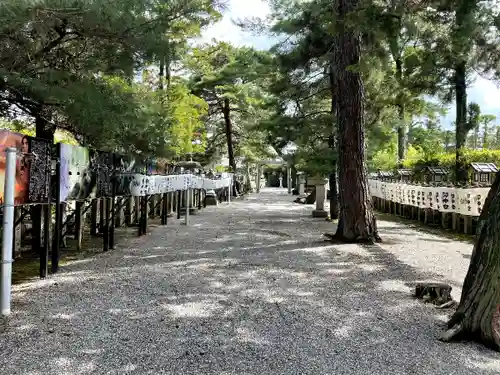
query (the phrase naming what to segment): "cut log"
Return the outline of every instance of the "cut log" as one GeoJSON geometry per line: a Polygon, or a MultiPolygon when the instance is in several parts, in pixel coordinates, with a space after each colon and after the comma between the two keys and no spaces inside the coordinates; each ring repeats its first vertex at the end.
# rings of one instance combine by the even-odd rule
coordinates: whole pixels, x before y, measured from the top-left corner
{"type": "Polygon", "coordinates": [[[451,295],[452,288],[450,285],[441,283],[420,283],[415,286],[415,290],[414,297],[425,300],[423,302],[431,303],[435,305],[441,306],[451,301],[453,301],[451,295]]]}

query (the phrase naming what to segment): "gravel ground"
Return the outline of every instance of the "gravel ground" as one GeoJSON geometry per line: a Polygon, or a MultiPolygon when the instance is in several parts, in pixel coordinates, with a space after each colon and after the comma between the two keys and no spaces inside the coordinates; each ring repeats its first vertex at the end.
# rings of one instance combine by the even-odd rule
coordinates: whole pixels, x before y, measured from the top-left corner
{"type": "Polygon", "coordinates": [[[379,221],[381,235],[388,241],[381,246],[332,245],[322,240],[322,233],[333,229],[331,224],[311,217],[311,207],[291,204],[292,198],[283,190],[267,190],[244,200],[205,209],[187,228],[174,219],[165,227],[156,227],[149,236],[134,239],[111,252],[65,266],[60,274],[48,280],[26,283],[15,287],[13,310],[9,332],[0,335],[0,374],[45,374],[180,374],[256,375],[273,374],[389,374],[499,374],[500,355],[474,343],[442,344],[436,340],[445,319],[444,313],[411,299],[409,285],[420,280],[448,281],[459,289],[467,268],[472,245],[417,231],[407,226],[386,221],[379,221]]]}

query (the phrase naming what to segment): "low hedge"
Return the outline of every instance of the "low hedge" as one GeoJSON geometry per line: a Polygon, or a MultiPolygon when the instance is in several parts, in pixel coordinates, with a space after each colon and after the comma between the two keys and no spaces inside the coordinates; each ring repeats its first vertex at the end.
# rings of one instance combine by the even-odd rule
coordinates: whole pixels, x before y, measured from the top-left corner
{"type": "MultiPolygon", "coordinates": [[[[406,160],[402,163],[406,168],[415,169],[419,169],[425,166],[440,166],[452,169],[455,165],[455,160],[456,156],[455,151],[451,152],[445,153],[440,153],[427,158],[413,159],[406,160]]],[[[478,150],[464,149],[464,157],[467,164],[474,163],[492,163],[500,167],[500,150],[478,150]]]]}

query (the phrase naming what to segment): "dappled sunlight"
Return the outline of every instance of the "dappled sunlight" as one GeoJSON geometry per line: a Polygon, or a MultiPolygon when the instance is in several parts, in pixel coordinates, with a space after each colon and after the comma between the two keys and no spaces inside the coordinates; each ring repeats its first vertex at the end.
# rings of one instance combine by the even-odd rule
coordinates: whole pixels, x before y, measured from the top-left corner
{"type": "Polygon", "coordinates": [[[161,306],[171,313],[172,317],[180,319],[181,318],[207,318],[212,316],[217,313],[222,311],[223,307],[217,304],[211,300],[206,300],[198,302],[189,302],[182,304],[165,304],[161,306]]]}
{"type": "Polygon", "coordinates": [[[256,246],[243,247],[239,247],[240,250],[254,250],[270,248],[279,247],[287,245],[293,245],[301,243],[301,241],[299,240],[284,240],[279,242],[279,244],[271,243],[273,244],[268,244],[264,245],[263,243],[257,243],[256,246]]]}
{"type": "Polygon", "coordinates": [[[272,343],[271,342],[262,338],[255,332],[246,327],[239,327],[235,329],[236,334],[236,338],[240,341],[253,343],[259,345],[269,345],[272,343]]]}
{"type": "Polygon", "coordinates": [[[105,351],[102,349],[83,349],[79,351],[80,353],[90,355],[94,355],[103,353],[105,351]]]}
{"type": "Polygon", "coordinates": [[[123,259],[152,259],[161,258],[167,256],[166,254],[159,254],[155,255],[148,255],[144,256],[132,255],[124,255],[123,259]]]}
{"type": "Polygon", "coordinates": [[[489,371],[491,371],[491,374],[498,374],[498,370],[500,367],[500,357],[497,353],[491,352],[491,356],[497,358],[484,358],[483,356],[479,357],[475,355],[470,358],[466,358],[466,365],[470,370],[479,369],[489,371]]]}
{"type": "Polygon", "coordinates": [[[79,283],[86,279],[100,277],[99,275],[92,271],[76,271],[72,272],[66,272],[58,275],[57,280],[49,278],[43,279],[39,279],[20,284],[13,285],[12,288],[13,293],[20,291],[24,292],[31,291],[35,289],[43,288],[57,285],[70,284],[74,284],[79,283]]]}
{"type": "Polygon", "coordinates": [[[300,252],[309,253],[313,253],[319,256],[329,256],[332,254],[327,254],[336,248],[332,246],[317,246],[319,247],[314,247],[302,248],[287,250],[283,250],[284,253],[295,253],[300,252]]]}
{"type": "Polygon", "coordinates": [[[34,324],[25,324],[15,327],[16,330],[23,331],[29,331],[37,328],[38,327],[34,324]]]}
{"type": "Polygon", "coordinates": [[[87,259],[69,260],[65,260],[64,263],[65,266],[70,266],[81,265],[89,263],[91,263],[95,260],[93,258],[89,258],[87,259]]]}
{"type": "Polygon", "coordinates": [[[289,288],[288,290],[287,288],[287,293],[291,294],[298,297],[309,297],[314,296],[314,292],[303,290],[302,290],[295,288],[289,288]]]}
{"type": "Polygon", "coordinates": [[[322,234],[332,229],[332,223],[310,218],[310,208],[282,201],[292,196],[281,194],[269,204],[262,205],[264,195],[214,208],[192,217],[192,226],[181,228],[178,222],[154,229],[151,235],[129,243],[129,248],[107,252],[85,262],[63,267],[62,272],[45,281],[20,284],[14,296],[13,329],[5,336],[0,335],[0,349],[4,357],[2,370],[7,374],[85,374],[169,374],[204,375],[345,374],[337,364],[343,363],[355,374],[412,374],[413,369],[422,375],[449,375],[462,366],[475,375],[491,375],[499,365],[481,349],[472,345],[443,345],[435,339],[449,313],[421,303],[411,297],[412,285],[419,280],[443,281],[444,277],[405,261],[409,255],[391,247],[322,242],[322,234]],[[25,363],[27,357],[31,362],[16,372],[12,363],[25,363]],[[435,363],[447,363],[441,367],[433,367],[435,363]]]}
{"type": "Polygon", "coordinates": [[[404,312],[405,310],[410,309],[418,308],[420,303],[420,302],[416,300],[412,300],[410,301],[399,301],[395,302],[391,305],[387,306],[386,309],[387,312],[396,313],[404,312]]]}
{"type": "Polygon", "coordinates": [[[407,293],[409,292],[409,288],[406,285],[404,281],[400,280],[384,280],[379,282],[378,288],[387,291],[396,291],[400,292],[407,293]]]}
{"type": "Polygon", "coordinates": [[[330,268],[332,269],[326,269],[321,271],[321,274],[341,275],[352,271],[349,269],[336,269],[330,268]]]}
{"type": "Polygon", "coordinates": [[[341,338],[345,338],[349,337],[352,333],[353,329],[354,330],[352,325],[345,325],[345,326],[334,329],[333,332],[335,335],[336,336],[341,338]]]}
{"type": "Polygon", "coordinates": [[[386,269],[385,267],[381,265],[377,265],[371,264],[361,263],[363,264],[357,264],[356,266],[357,268],[362,270],[362,271],[367,273],[378,272],[386,269]]]}
{"type": "Polygon", "coordinates": [[[56,319],[70,320],[74,318],[77,314],[73,313],[69,314],[62,313],[59,313],[52,315],[51,318],[56,319]]]}
{"type": "Polygon", "coordinates": [[[113,308],[109,309],[108,308],[107,312],[113,315],[118,315],[122,314],[127,311],[129,310],[127,309],[128,310],[113,308]]]}

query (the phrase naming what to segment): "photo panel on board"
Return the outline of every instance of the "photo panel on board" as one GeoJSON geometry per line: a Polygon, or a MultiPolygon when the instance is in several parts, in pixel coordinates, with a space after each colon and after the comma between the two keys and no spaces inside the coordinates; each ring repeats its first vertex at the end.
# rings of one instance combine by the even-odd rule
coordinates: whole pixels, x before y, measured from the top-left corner
{"type": "Polygon", "coordinates": [[[20,205],[28,203],[29,199],[29,175],[30,169],[27,154],[29,151],[29,137],[21,134],[12,132],[1,128],[0,133],[0,204],[3,203],[4,197],[5,172],[6,166],[6,149],[10,147],[16,148],[18,152],[17,155],[16,166],[15,183],[14,200],[16,205],[20,205]]]}
{"type": "Polygon", "coordinates": [[[59,172],[60,193],[59,198],[61,202],[68,201],[84,200],[95,196],[95,191],[96,181],[95,174],[93,175],[90,161],[89,150],[83,147],[60,143],[59,145],[60,149],[60,153],[59,157],[60,161],[59,172]]]}
{"type": "Polygon", "coordinates": [[[135,156],[114,154],[114,162],[116,177],[116,196],[140,196],[139,191],[144,190],[144,182],[142,176],[147,174],[147,163],[135,156]]]}

